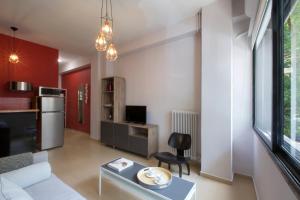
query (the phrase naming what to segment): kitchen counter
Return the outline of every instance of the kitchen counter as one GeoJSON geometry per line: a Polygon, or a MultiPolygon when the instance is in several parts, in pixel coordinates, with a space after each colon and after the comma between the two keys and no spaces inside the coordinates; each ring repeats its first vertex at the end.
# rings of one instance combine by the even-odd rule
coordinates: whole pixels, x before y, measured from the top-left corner
{"type": "Polygon", "coordinates": [[[35,112],[35,113],[40,111],[38,110],[40,109],[24,109],[20,110],[0,110],[0,114],[3,113],[24,113],[35,112]]]}

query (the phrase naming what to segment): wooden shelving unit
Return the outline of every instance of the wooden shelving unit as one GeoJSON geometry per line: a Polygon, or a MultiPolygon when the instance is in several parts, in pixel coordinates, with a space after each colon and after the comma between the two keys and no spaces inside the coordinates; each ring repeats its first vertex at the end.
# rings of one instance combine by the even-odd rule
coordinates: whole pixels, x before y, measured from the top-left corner
{"type": "Polygon", "coordinates": [[[125,117],[125,79],[120,77],[108,77],[102,79],[102,107],[101,105],[102,113],[101,120],[107,121],[118,122],[124,121],[125,117]]]}

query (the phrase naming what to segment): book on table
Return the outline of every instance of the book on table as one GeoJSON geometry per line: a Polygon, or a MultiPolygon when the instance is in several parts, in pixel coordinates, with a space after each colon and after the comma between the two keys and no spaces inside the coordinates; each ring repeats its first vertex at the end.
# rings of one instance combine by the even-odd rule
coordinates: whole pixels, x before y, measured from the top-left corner
{"type": "Polygon", "coordinates": [[[118,159],[108,164],[108,168],[109,166],[110,168],[119,172],[120,172],[132,166],[133,166],[134,162],[125,158],[122,158],[118,159]]]}

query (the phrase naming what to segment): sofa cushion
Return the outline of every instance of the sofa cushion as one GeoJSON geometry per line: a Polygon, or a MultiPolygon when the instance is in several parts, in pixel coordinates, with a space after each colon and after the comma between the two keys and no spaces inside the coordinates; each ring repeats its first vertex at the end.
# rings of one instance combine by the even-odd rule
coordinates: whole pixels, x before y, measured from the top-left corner
{"type": "Polygon", "coordinates": [[[0,158],[0,174],[11,171],[28,166],[32,164],[33,164],[33,154],[31,153],[25,153],[21,154],[7,157],[0,158]]]}
{"type": "Polygon", "coordinates": [[[1,176],[0,177],[0,200],[33,200],[29,195],[27,192],[17,185],[12,182],[1,176]]]}
{"type": "Polygon", "coordinates": [[[38,183],[24,189],[35,199],[42,200],[51,200],[55,199],[56,200],[86,200],[80,194],[64,183],[53,174],[52,175],[49,179],[38,183]]]}
{"type": "Polygon", "coordinates": [[[42,162],[40,163],[34,164],[29,166],[2,174],[2,176],[23,188],[28,187],[32,185],[47,179],[50,178],[52,173],[50,164],[47,162],[42,162]]]}

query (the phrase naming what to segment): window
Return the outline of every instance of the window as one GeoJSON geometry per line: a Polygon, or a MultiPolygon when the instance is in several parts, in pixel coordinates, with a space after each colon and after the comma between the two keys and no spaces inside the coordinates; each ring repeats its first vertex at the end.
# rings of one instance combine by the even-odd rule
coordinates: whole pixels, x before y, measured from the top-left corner
{"type": "Polygon", "coordinates": [[[270,1],[261,24],[261,27],[258,34],[254,49],[254,64],[255,68],[254,73],[255,91],[255,98],[254,102],[255,106],[254,115],[255,115],[254,120],[255,119],[254,123],[255,129],[259,132],[269,145],[271,145],[272,119],[272,104],[273,100],[272,96],[273,92],[272,89],[273,75],[273,39],[271,14],[272,6],[272,1],[270,1]]]}
{"type": "Polygon", "coordinates": [[[296,1],[283,12],[286,17],[284,20],[283,45],[283,54],[284,52],[283,61],[284,65],[283,76],[283,86],[284,106],[283,110],[284,115],[283,122],[283,135],[282,133],[283,140],[282,144],[283,148],[296,162],[300,163],[300,5],[299,1],[300,0],[296,1]]]}
{"type": "Polygon", "coordinates": [[[268,0],[268,1],[255,42],[253,50],[254,64],[254,124],[254,129],[263,140],[274,160],[282,170],[292,186],[300,193],[300,0],[268,0]]]}

